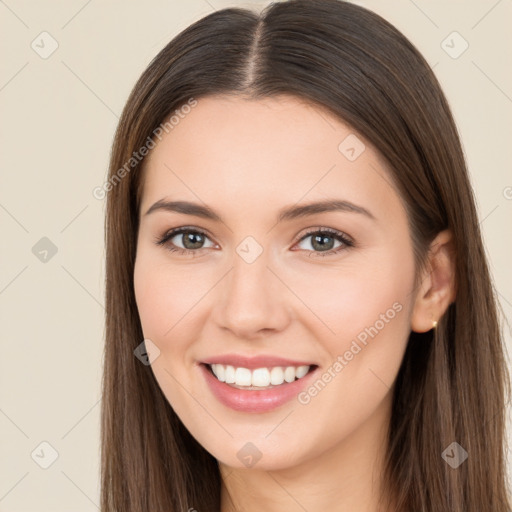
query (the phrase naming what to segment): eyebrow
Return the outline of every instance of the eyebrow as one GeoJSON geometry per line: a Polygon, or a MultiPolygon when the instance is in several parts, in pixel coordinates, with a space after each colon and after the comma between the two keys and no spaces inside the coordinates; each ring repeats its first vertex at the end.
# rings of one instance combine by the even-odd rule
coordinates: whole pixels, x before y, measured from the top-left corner
{"type": "MultiPolygon", "coordinates": [[[[277,222],[288,221],[320,213],[340,211],[345,212],[361,214],[373,220],[377,220],[371,212],[365,208],[345,200],[337,200],[333,199],[310,203],[303,205],[286,207],[279,211],[277,222]]],[[[170,201],[162,199],[153,204],[146,212],[145,216],[159,210],[174,212],[195,216],[219,222],[224,222],[220,216],[213,210],[207,206],[196,203],[185,201],[170,201]]]]}

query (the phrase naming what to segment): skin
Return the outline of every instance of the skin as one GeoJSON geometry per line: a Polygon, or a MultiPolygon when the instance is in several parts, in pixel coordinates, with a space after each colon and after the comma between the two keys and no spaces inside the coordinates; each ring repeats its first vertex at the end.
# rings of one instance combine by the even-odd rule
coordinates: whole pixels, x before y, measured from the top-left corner
{"type": "MultiPolygon", "coordinates": [[[[378,497],[385,492],[380,479],[393,387],[411,330],[428,331],[454,299],[453,250],[450,231],[441,232],[432,244],[432,250],[419,287],[414,288],[415,264],[406,213],[383,158],[362,135],[357,136],[366,149],[352,162],[337,147],[354,130],[324,110],[290,96],[253,101],[232,96],[204,97],[151,151],[146,162],[134,276],[135,293],[143,332],[161,350],[151,367],[164,394],[192,435],[218,460],[223,478],[222,511],[257,510],[377,512],[378,497]],[[353,340],[397,303],[402,308],[307,405],[295,399],[270,412],[255,414],[232,411],[214,398],[198,368],[198,361],[220,354],[269,354],[316,363],[322,375],[349,349],[353,340]],[[275,223],[280,208],[326,199],[344,199],[370,210],[375,220],[355,212],[325,212],[275,223]],[[191,255],[179,254],[155,243],[166,231],[183,226],[207,231],[203,246],[191,255]],[[190,201],[207,205],[221,216],[224,222],[163,210],[145,213],[159,199],[190,201]],[[325,257],[306,232],[315,228],[331,228],[346,234],[355,244],[325,257]],[[249,265],[235,250],[247,236],[253,237],[264,251],[249,265]],[[250,441],[262,454],[260,461],[248,469],[236,455],[250,441]]],[[[342,243],[329,237],[330,248],[338,249],[342,243]]],[[[183,235],[171,239],[179,247],[184,247],[183,235]]]]}

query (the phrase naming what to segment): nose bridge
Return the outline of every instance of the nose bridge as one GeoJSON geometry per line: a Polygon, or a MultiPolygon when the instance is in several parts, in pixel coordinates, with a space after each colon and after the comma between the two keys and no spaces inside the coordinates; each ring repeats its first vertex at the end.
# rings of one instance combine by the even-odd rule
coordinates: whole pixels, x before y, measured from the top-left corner
{"type": "Polygon", "coordinates": [[[224,327],[228,328],[239,335],[248,337],[264,329],[281,329],[286,324],[287,318],[285,303],[287,299],[282,285],[270,269],[271,264],[268,252],[258,248],[249,240],[246,244],[240,244],[232,261],[232,268],[224,280],[217,306],[219,313],[219,323],[224,327]]]}

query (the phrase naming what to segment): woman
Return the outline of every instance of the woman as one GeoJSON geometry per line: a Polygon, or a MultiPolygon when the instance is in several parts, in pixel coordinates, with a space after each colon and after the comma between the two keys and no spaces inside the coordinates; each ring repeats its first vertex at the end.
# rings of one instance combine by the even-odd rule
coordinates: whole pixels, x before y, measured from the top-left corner
{"type": "Polygon", "coordinates": [[[102,420],[102,511],[205,511],[266,510],[436,512],[508,511],[504,450],[505,403],[508,381],[496,305],[463,153],[452,116],[438,82],[422,56],[395,28],[373,12],[336,0],[293,0],[268,6],[261,14],[234,8],[217,11],[184,30],[159,53],[135,85],[118,126],[110,162],[106,220],[107,315],[102,420]]]}

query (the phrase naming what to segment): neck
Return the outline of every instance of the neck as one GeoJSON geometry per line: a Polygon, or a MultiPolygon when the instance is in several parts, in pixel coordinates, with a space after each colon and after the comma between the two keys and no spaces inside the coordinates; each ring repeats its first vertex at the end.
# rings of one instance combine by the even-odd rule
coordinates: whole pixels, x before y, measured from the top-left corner
{"type": "Polygon", "coordinates": [[[254,512],[264,510],[268,512],[286,511],[309,512],[380,512],[379,499],[385,492],[382,480],[383,465],[386,447],[391,405],[391,392],[367,421],[335,446],[323,453],[291,467],[273,470],[230,468],[219,462],[222,477],[221,500],[221,512],[254,512]]]}

